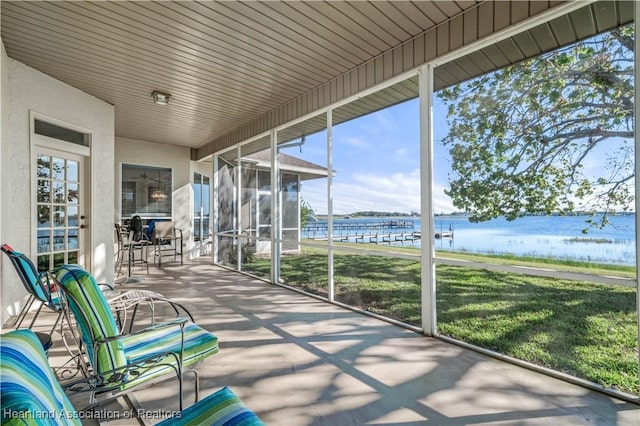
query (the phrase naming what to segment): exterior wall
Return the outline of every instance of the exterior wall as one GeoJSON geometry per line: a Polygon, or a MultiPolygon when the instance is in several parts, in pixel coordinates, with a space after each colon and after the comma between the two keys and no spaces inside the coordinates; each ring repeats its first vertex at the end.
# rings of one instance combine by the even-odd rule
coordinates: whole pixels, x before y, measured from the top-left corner
{"type": "Polygon", "coordinates": [[[213,167],[211,162],[201,162],[193,161],[191,162],[192,174],[196,172],[207,177],[212,178],[213,172],[213,167]]]}
{"type": "MultiPolygon", "coordinates": [[[[0,188],[2,188],[3,178],[2,180],[3,156],[4,145],[7,140],[5,134],[7,128],[8,116],[8,89],[8,68],[7,70],[8,58],[2,41],[0,38],[0,188]]],[[[0,195],[0,245],[4,240],[4,236],[2,224],[3,222],[3,197],[0,195]]],[[[4,282],[3,277],[6,262],[0,260],[0,283],[4,282]]],[[[4,312],[4,299],[1,283],[0,285],[0,306],[3,307],[2,312],[4,312]]],[[[4,322],[0,314],[0,332],[4,322]]]]}
{"type": "MultiPolygon", "coordinates": [[[[110,222],[113,196],[113,168],[103,166],[114,162],[114,107],[106,103],[8,57],[3,54],[2,61],[2,149],[0,171],[3,190],[0,194],[2,213],[0,227],[3,241],[28,254],[35,260],[35,237],[32,233],[32,199],[30,120],[30,111],[92,131],[91,158],[87,165],[91,171],[90,209],[87,223],[89,227],[85,246],[91,257],[90,261],[92,272],[99,282],[113,282],[113,229],[99,225],[110,222]],[[12,205],[20,208],[5,208],[12,205]]],[[[0,322],[4,323],[9,315],[15,315],[22,306],[25,293],[19,280],[7,261],[3,258],[0,322]]]]}
{"type": "Polygon", "coordinates": [[[115,178],[113,182],[113,188],[115,204],[113,221],[117,223],[121,218],[121,167],[122,163],[172,168],[173,177],[172,210],[173,220],[182,231],[185,245],[184,250],[185,257],[189,257],[191,249],[193,199],[191,159],[191,152],[190,148],[117,137],[115,144],[115,157],[114,168],[115,178]]]}

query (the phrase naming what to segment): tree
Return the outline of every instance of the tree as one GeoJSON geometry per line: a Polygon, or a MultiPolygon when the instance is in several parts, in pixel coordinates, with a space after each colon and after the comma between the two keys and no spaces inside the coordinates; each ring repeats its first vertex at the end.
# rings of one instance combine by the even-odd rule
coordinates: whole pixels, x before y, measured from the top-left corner
{"type": "Polygon", "coordinates": [[[437,94],[448,107],[447,121],[451,129],[442,142],[451,152],[453,174],[449,175],[450,187],[445,193],[452,198],[454,205],[468,213],[471,221],[484,221],[500,216],[512,220],[527,214],[571,213],[577,210],[603,214],[588,221],[594,225],[605,226],[608,221],[607,217],[615,212],[630,210],[634,199],[634,181],[633,116],[634,30],[631,24],[563,48],[519,63],[441,91],[437,94]],[[594,176],[585,171],[586,160],[594,160],[594,150],[600,157],[604,144],[613,148],[597,160],[602,161],[601,175],[594,176]]]}
{"type": "Polygon", "coordinates": [[[315,216],[315,212],[309,203],[301,198],[300,205],[300,223],[301,229],[305,227],[310,219],[312,221],[315,216]]]}

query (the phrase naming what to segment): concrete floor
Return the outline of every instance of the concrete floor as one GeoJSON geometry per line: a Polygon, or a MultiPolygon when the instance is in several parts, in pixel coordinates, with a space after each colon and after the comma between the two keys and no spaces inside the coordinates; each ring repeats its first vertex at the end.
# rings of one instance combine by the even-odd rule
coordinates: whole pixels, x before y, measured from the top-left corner
{"type": "MultiPolygon", "coordinates": [[[[221,351],[199,365],[201,398],[227,385],[269,425],[297,426],[394,425],[640,425],[640,405],[622,401],[435,339],[281,288],[203,263],[187,263],[183,266],[168,264],[162,268],[152,267],[148,276],[138,269],[134,272],[141,282],[122,285],[118,288],[142,288],[160,292],[188,306],[197,323],[219,336],[221,351]]],[[[177,409],[176,380],[170,380],[133,393],[136,401],[146,410],[148,425],[159,420],[152,417],[177,409]]],[[[63,362],[64,348],[58,343],[49,353],[53,364],[63,362]]],[[[187,376],[185,390],[187,405],[193,400],[192,378],[187,376]]],[[[122,399],[107,406],[107,410],[127,410],[122,399]]],[[[110,423],[116,425],[136,424],[122,415],[121,419],[110,423]]]]}

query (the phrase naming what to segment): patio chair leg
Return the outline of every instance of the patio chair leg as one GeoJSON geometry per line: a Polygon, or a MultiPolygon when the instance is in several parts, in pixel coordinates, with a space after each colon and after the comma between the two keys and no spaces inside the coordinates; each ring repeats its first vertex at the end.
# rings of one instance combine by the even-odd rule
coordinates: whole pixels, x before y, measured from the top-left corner
{"type": "Polygon", "coordinates": [[[132,329],[135,319],[138,308],[139,305],[137,303],[134,307],[131,317],[129,327],[129,334],[133,333],[132,332],[132,329]]]}
{"type": "MultiPolygon", "coordinates": [[[[61,321],[63,314],[63,313],[64,312],[60,311],[56,320],[51,330],[50,334],[53,334],[57,326],[61,321]]],[[[61,328],[62,330],[62,325],[61,328]]]]}
{"type": "Polygon", "coordinates": [[[128,259],[128,277],[132,276],[131,275],[131,270],[132,260],[133,247],[130,246],[129,248],[128,259]]]}
{"type": "Polygon", "coordinates": [[[123,263],[124,263],[124,250],[122,249],[121,248],[116,261],[117,275],[120,276],[123,263]]]}
{"type": "Polygon", "coordinates": [[[29,326],[29,329],[33,329],[32,328],[41,310],[44,305],[45,304],[41,303],[36,312],[29,326]]]}
{"type": "Polygon", "coordinates": [[[27,300],[23,308],[20,312],[15,321],[15,328],[18,329],[26,317],[26,314],[27,316],[29,310],[34,302],[35,297],[32,295],[30,295],[27,300]]]}
{"type": "Polygon", "coordinates": [[[184,372],[182,368],[182,365],[178,365],[178,371],[179,391],[179,411],[183,411],[184,407],[183,400],[183,374],[184,372]]]}
{"type": "Polygon", "coordinates": [[[200,398],[199,397],[199,376],[198,372],[194,369],[189,368],[189,369],[184,370],[190,372],[194,374],[195,393],[194,391],[195,401],[193,402],[198,402],[200,398]]]}

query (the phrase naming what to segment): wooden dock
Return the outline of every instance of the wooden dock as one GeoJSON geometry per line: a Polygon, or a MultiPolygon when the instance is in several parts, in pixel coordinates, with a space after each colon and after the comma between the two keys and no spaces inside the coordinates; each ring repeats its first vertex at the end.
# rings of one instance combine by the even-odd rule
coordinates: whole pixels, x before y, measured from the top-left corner
{"type": "MultiPolygon", "coordinates": [[[[421,239],[421,232],[410,232],[404,233],[385,233],[363,234],[365,233],[358,234],[334,236],[333,241],[338,242],[346,242],[353,241],[357,243],[378,244],[389,244],[398,242],[402,243],[407,242],[412,242],[421,239]]],[[[327,241],[327,237],[312,238],[316,241],[327,241]]]]}
{"type": "MultiPolygon", "coordinates": [[[[343,221],[333,224],[333,229],[334,233],[341,234],[357,233],[364,229],[369,231],[376,230],[386,230],[409,229],[414,229],[414,222],[410,220],[394,220],[384,220],[372,222],[368,221],[361,221],[355,220],[343,221]]],[[[324,223],[307,223],[303,229],[303,231],[308,234],[319,233],[326,233],[329,224],[322,222],[324,223]]]]}
{"type": "MultiPolygon", "coordinates": [[[[376,244],[412,243],[421,239],[421,233],[414,220],[392,219],[391,220],[369,221],[361,221],[355,220],[341,221],[333,224],[333,241],[338,242],[348,242],[376,244]]],[[[328,227],[327,223],[309,223],[303,229],[303,237],[318,241],[328,241],[328,227]]],[[[454,232],[453,228],[450,224],[448,229],[442,229],[434,234],[435,240],[448,239],[453,240],[454,232]]]]}

